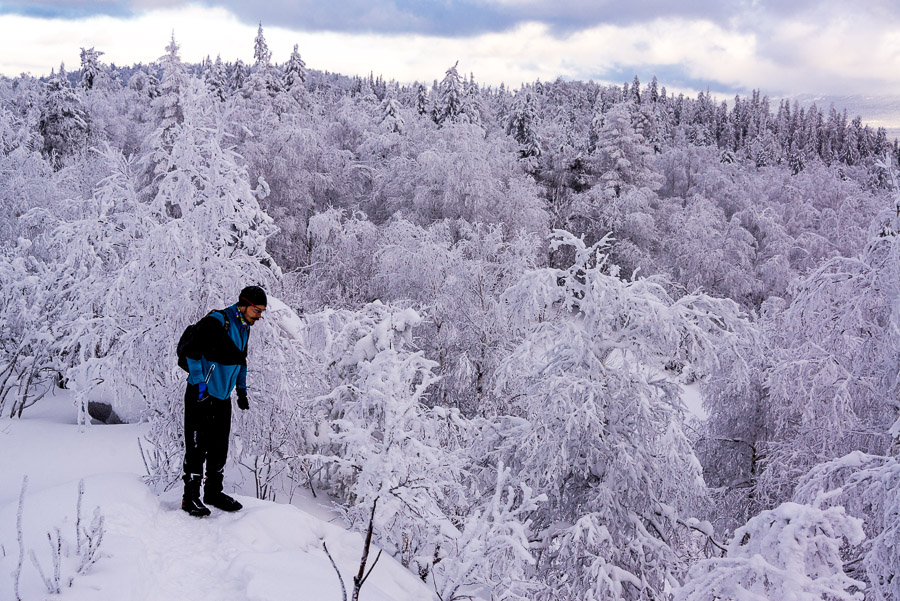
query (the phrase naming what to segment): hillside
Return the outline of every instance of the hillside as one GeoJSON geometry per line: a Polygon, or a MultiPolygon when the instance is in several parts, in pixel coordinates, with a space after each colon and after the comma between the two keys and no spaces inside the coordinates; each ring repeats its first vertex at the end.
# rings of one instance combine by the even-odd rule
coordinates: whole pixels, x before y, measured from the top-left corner
{"type": "MultiPolygon", "coordinates": [[[[167,601],[174,598],[195,601],[270,601],[342,599],[337,574],[322,547],[325,542],[349,588],[358,568],[364,538],[346,530],[338,516],[320,500],[299,494],[291,506],[239,495],[246,508],[234,515],[215,510],[211,517],[199,521],[180,511],[180,489],[156,495],[139,478],[145,470],[138,451],[138,439],[147,433],[146,425],[130,425],[78,427],[70,395],[50,396],[39,409],[21,420],[0,419],[0,542],[0,598],[15,599],[15,579],[20,553],[16,524],[22,475],[29,476],[20,516],[25,554],[18,590],[22,600],[45,598],[48,593],[35,559],[46,577],[53,583],[56,536],[61,536],[58,599],[69,600],[167,601]],[[92,565],[81,573],[75,528],[80,526],[84,533],[102,534],[92,565]],[[101,529],[93,530],[96,509],[103,520],[101,529]],[[47,534],[53,537],[54,545],[48,545],[47,534]],[[85,492],[79,501],[79,483],[85,492]],[[81,523],[76,522],[80,502],[81,523]]],[[[427,598],[430,594],[424,584],[389,556],[381,556],[359,598],[372,601],[401,601],[427,598]]]]}

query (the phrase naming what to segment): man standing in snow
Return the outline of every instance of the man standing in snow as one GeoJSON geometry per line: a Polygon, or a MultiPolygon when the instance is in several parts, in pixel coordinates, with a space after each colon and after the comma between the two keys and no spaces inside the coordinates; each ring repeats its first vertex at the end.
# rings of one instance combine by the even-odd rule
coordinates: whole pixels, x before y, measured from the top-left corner
{"type": "Polygon", "coordinates": [[[237,404],[242,411],[249,408],[246,386],[246,359],[250,327],[261,319],[266,308],[267,298],[263,289],[257,286],[248,286],[241,291],[237,303],[219,311],[213,311],[198,323],[189,348],[186,353],[189,373],[185,395],[185,428],[184,489],[182,509],[196,518],[210,515],[209,505],[225,511],[238,511],[243,507],[240,503],[223,492],[223,476],[230,436],[231,414],[231,393],[237,387],[237,404]],[[206,478],[202,503],[200,495],[204,461],[206,465],[206,478]]]}

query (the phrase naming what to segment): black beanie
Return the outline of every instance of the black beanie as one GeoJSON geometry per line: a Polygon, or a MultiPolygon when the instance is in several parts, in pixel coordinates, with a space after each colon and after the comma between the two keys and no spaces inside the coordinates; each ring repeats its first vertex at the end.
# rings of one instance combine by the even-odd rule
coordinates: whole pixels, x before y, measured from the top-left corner
{"type": "Polygon", "coordinates": [[[267,299],[266,294],[263,289],[257,286],[247,286],[240,293],[239,300],[237,304],[243,306],[253,305],[260,306],[267,306],[267,299]]]}

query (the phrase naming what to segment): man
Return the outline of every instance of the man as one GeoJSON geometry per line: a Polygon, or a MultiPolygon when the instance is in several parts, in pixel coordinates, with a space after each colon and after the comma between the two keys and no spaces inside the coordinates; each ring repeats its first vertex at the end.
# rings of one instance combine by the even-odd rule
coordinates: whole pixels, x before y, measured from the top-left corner
{"type": "Polygon", "coordinates": [[[223,476],[229,445],[231,417],[231,393],[237,387],[237,404],[242,411],[249,408],[246,387],[246,358],[250,327],[263,317],[267,302],[266,293],[259,286],[248,286],[241,291],[237,303],[220,311],[213,311],[199,322],[189,348],[186,353],[189,373],[185,396],[185,428],[184,489],[182,509],[194,517],[204,517],[211,514],[206,504],[230,512],[242,509],[240,503],[223,492],[223,476]],[[200,495],[204,461],[206,465],[206,478],[202,503],[200,495]]]}

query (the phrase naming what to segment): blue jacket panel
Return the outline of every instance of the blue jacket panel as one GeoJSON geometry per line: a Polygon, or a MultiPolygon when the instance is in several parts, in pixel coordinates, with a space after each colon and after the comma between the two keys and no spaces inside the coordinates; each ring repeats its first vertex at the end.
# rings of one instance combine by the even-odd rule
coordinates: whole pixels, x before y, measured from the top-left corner
{"type": "Polygon", "coordinates": [[[236,304],[224,309],[229,321],[229,329],[225,331],[225,320],[219,312],[213,312],[200,321],[196,340],[199,357],[187,356],[187,362],[189,370],[188,384],[198,384],[208,380],[208,392],[210,396],[222,399],[228,399],[235,387],[246,388],[246,355],[250,326],[243,321],[236,304]]]}

